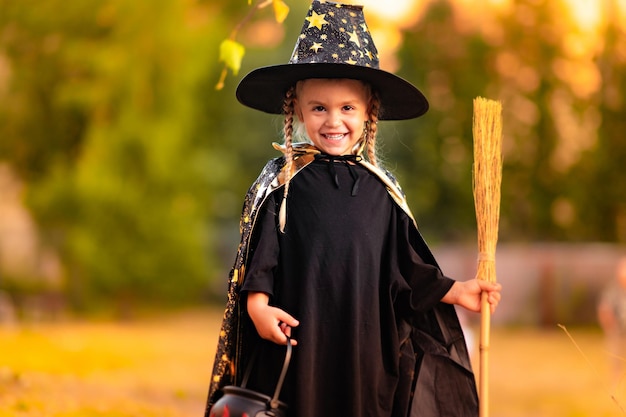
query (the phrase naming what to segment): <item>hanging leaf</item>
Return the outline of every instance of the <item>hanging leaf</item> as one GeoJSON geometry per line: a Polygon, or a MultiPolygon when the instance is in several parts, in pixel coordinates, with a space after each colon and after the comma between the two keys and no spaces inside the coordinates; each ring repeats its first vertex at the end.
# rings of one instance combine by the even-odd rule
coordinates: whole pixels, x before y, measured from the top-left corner
{"type": "Polygon", "coordinates": [[[274,10],[275,18],[278,23],[282,23],[286,18],[288,16],[289,10],[289,6],[281,0],[273,0],[273,6],[274,10]]]}
{"type": "Polygon", "coordinates": [[[240,68],[243,57],[245,53],[245,49],[243,45],[231,39],[227,39],[221,42],[220,49],[220,55],[219,60],[225,63],[228,68],[232,71],[234,75],[237,75],[240,68]]]}

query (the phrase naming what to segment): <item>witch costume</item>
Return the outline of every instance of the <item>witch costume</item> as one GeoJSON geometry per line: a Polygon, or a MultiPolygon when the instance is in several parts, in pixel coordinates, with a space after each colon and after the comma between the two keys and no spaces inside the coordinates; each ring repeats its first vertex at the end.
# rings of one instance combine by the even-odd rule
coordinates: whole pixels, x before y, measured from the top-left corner
{"type": "MultiPolygon", "coordinates": [[[[297,342],[280,398],[288,406],[287,417],[477,417],[478,403],[475,382],[462,330],[453,306],[440,301],[455,281],[444,276],[420,233],[400,187],[392,175],[365,160],[360,154],[342,156],[326,155],[310,144],[297,144],[293,146],[293,159],[285,231],[280,231],[278,215],[286,176],[284,156],[269,161],[246,195],[240,224],[241,240],[229,279],[228,299],[218,344],[204,417],[211,417],[211,406],[221,397],[223,386],[240,384],[244,370],[255,355],[248,387],[271,396],[284,359],[284,347],[260,338],[245,309],[248,292],[268,293],[271,303],[297,318],[300,324],[291,331],[297,342]]],[[[281,113],[285,92],[299,80],[310,78],[348,78],[366,81],[378,92],[383,108],[380,120],[406,120],[424,114],[429,106],[421,92],[405,80],[379,69],[376,49],[369,33],[360,6],[313,1],[289,64],[257,69],[246,76],[238,86],[237,97],[244,105],[270,113],[281,113]]]]}

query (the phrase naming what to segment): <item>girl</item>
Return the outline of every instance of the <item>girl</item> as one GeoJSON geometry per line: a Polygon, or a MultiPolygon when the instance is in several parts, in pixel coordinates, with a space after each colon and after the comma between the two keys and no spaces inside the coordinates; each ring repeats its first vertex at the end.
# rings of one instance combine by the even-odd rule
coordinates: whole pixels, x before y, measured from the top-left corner
{"type": "Polygon", "coordinates": [[[477,416],[478,400],[467,349],[453,304],[479,312],[481,292],[486,291],[493,312],[500,299],[500,285],[476,279],[460,283],[444,276],[417,229],[416,223],[394,178],[379,166],[376,155],[377,121],[411,119],[425,113],[429,105],[420,91],[407,81],[378,68],[377,51],[367,29],[361,7],[313,1],[289,64],[257,69],[246,76],[236,90],[239,101],[257,110],[285,114],[284,145],[278,147],[285,155],[269,162],[246,196],[241,225],[242,239],[230,278],[229,296],[207,404],[207,417],[223,386],[238,383],[253,350],[257,356],[247,387],[272,395],[283,360],[286,341],[296,346],[281,397],[288,406],[289,417],[336,417],[477,416]],[[300,129],[307,143],[293,143],[294,131],[300,129]]]}

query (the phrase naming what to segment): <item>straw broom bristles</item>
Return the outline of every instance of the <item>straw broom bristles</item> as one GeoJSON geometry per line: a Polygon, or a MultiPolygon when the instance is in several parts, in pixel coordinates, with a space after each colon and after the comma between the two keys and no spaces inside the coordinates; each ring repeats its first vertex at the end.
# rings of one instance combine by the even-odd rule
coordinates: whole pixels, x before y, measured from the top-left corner
{"type": "Polygon", "coordinates": [[[473,187],[477,224],[478,244],[479,253],[477,277],[492,282],[496,282],[495,261],[495,253],[498,236],[502,167],[502,132],[501,111],[502,107],[500,102],[479,97],[474,100],[474,115],[473,124],[474,146],[473,187]]]}
{"type": "MultiPolygon", "coordinates": [[[[474,148],[473,189],[477,224],[478,246],[478,255],[477,278],[496,283],[495,254],[498,235],[502,169],[502,122],[501,115],[502,107],[501,102],[478,97],[474,101],[473,128],[474,148]]],[[[479,382],[480,410],[480,417],[487,417],[489,401],[488,394],[488,364],[490,321],[490,308],[487,298],[487,293],[483,293],[481,301],[480,367],[479,382]]]]}

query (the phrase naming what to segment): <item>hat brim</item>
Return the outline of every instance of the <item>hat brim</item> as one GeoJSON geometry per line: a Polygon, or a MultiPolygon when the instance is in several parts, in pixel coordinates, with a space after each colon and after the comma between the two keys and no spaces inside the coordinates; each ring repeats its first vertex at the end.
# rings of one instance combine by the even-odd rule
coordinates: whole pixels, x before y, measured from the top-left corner
{"type": "Polygon", "coordinates": [[[311,78],[344,78],[361,80],[370,84],[377,92],[381,101],[381,111],[379,115],[379,120],[403,120],[415,118],[424,114],[429,109],[428,101],[418,89],[406,80],[386,71],[369,67],[338,63],[308,63],[298,64],[294,63],[264,67],[253,70],[242,79],[236,90],[236,97],[243,105],[271,114],[281,114],[286,91],[300,80],[311,78]]]}

